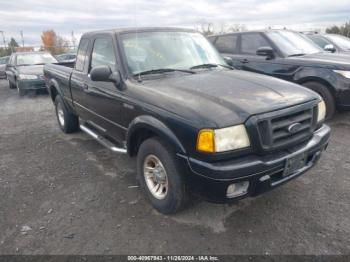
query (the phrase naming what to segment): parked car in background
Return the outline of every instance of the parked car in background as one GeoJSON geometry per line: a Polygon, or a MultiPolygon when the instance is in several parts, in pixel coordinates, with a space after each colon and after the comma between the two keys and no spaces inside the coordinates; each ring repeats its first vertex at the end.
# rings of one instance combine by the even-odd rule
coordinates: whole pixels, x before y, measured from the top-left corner
{"type": "Polygon", "coordinates": [[[59,62],[50,53],[44,52],[20,52],[18,53],[14,53],[12,54],[6,67],[6,73],[10,88],[17,88],[18,92],[20,96],[24,95],[28,90],[37,90],[46,89],[45,83],[43,75],[43,70],[44,64],[53,63],[59,62]]]}
{"type": "Polygon", "coordinates": [[[217,35],[209,37],[211,41],[225,58],[228,63],[238,69],[269,75],[302,85],[315,91],[322,96],[326,104],[327,110],[327,119],[331,118],[337,109],[341,110],[350,109],[350,56],[325,52],[304,35],[299,33],[287,30],[261,30],[263,31],[240,32],[221,35],[217,35]]]}
{"type": "Polygon", "coordinates": [[[8,63],[9,57],[10,56],[4,56],[6,57],[1,57],[0,60],[0,79],[6,79],[6,64],[8,63]]]}
{"type": "Polygon", "coordinates": [[[307,34],[305,35],[309,38],[320,47],[326,51],[328,51],[334,53],[346,53],[350,54],[350,38],[341,35],[333,34],[307,34]]]}
{"type": "Polygon", "coordinates": [[[66,62],[70,63],[75,62],[76,58],[76,54],[74,53],[66,53],[64,54],[56,55],[56,59],[60,62],[66,62]]]}
{"type": "Polygon", "coordinates": [[[137,172],[140,183],[153,207],[163,213],[173,213],[186,206],[191,191],[215,202],[228,202],[249,196],[253,196],[274,188],[299,176],[314,166],[327,146],[331,129],[324,124],[325,104],[316,93],[289,82],[258,74],[236,70],[228,66],[216,50],[200,33],[187,29],[165,28],[136,28],[128,29],[99,31],[84,34],[81,39],[74,68],[57,64],[45,65],[44,73],[50,95],[54,103],[58,124],[64,133],[70,133],[81,129],[114,152],[126,154],[137,158],[137,172]]]}

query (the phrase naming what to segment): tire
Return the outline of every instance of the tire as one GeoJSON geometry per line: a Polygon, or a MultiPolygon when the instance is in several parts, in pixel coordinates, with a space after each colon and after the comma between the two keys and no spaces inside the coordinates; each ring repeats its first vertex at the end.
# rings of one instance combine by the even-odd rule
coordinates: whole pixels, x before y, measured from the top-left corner
{"type": "Polygon", "coordinates": [[[18,82],[16,82],[16,86],[18,93],[20,97],[24,96],[26,94],[26,90],[22,89],[18,86],[18,82]]]}
{"type": "Polygon", "coordinates": [[[11,84],[13,83],[9,80],[8,79],[9,87],[10,89],[14,89],[17,88],[16,84],[11,84]]]}
{"type": "MultiPolygon", "coordinates": [[[[189,198],[188,186],[177,163],[175,153],[170,146],[157,137],[153,137],[144,141],[140,147],[137,156],[137,172],[140,185],[145,192],[149,201],[156,210],[164,214],[172,214],[177,212],[184,208],[187,205],[189,198]],[[145,167],[149,167],[153,160],[158,160],[160,161],[160,167],[165,170],[165,175],[166,179],[162,180],[165,187],[163,190],[158,190],[158,195],[150,189],[153,182],[146,178],[149,173],[145,172],[145,167]]],[[[152,176],[156,179],[156,174],[152,176]]]]}
{"type": "Polygon", "coordinates": [[[333,96],[329,90],[328,87],[320,83],[316,82],[307,82],[301,85],[308,88],[314,91],[320,95],[323,99],[326,105],[326,120],[328,120],[332,118],[335,114],[336,110],[335,100],[333,96]]]}
{"type": "Polygon", "coordinates": [[[59,126],[64,133],[71,133],[75,132],[79,130],[79,121],[78,117],[68,111],[66,107],[63,102],[62,98],[61,98],[58,94],[55,99],[55,110],[57,119],[59,126]]]}

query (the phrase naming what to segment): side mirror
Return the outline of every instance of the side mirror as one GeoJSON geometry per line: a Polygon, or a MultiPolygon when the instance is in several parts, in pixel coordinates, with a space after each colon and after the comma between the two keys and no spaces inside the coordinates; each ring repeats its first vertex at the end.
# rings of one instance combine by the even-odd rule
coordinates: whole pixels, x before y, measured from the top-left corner
{"type": "Polygon", "coordinates": [[[333,46],[335,45],[329,44],[327,44],[324,48],[324,50],[330,52],[334,53],[336,50],[337,49],[333,46]]]}
{"type": "Polygon", "coordinates": [[[92,68],[90,72],[90,77],[92,81],[110,82],[114,82],[117,86],[119,86],[121,82],[121,77],[119,71],[112,72],[111,68],[108,66],[102,65],[104,66],[97,66],[92,68]]]}
{"type": "Polygon", "coordinates": [[[228,65],[233,66],[233,61],[231,57],[226,57],[228,56],[224,57],[223,57],[225,61],[228,65]]]}
{"type": "Polygon", "coordinates": [[[271,59],[275,57],[275,55],[274,51],[271,47],[265,46],[267,47],[261,47],[257,49],[256,54],[256,55],[260,56],[264,56],[268,59],[271,59]]]}

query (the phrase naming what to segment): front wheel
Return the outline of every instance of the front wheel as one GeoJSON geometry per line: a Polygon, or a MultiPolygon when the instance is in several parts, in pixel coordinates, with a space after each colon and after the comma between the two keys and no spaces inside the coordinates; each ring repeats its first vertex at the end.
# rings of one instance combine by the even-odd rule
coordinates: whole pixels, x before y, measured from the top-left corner
{"type": "Polygon", "coordinates": [[[16,85],[19,96],[24,96],[26,94],[26,90],[25,90],[21,88],[20,87],[17,81],[16,84],[16,85]]]}
{"type": "Polygon", "coordinates": [[[307,82],[303,84],[302,85],[314,91],[320,95],[323,99],[326,105],[326,120],[327,120],[331,119],[334,115],[336,111],[335,99],[329,90],[326,86],[320,83],[316,82],[307,82]]]}
{"type": "Polygon", "coordinates": [[[14,85],[8,78],[9,88],[11,89],[15,89],[17,87],[15,83],[14,85]]]}
{"type": "Polygon", "coordinates": [[[168,214],[175,213],[185,207],[188,201],[189,194],[186,182],[177,163],[175,154],[170,146],[157,137],[155,137],[147,140],[142,143],[139,149],[137,157],[137,167],[138,179],[150,202],[155,209],[164,214],[168,214]]]}

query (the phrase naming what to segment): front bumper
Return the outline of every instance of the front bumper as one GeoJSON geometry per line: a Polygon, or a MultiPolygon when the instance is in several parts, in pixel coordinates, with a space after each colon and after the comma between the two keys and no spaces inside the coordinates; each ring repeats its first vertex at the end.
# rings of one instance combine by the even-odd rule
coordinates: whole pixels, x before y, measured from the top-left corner
{"type": "Polygon", "coordinates": [[[33,80],[18,80],[18,88],[26,90],[35,90],[46,89],[45,81],[42,79],[37,79],[33,80]]]}
{"type": "Polygon", "coordinates": [[[209,201],[218,202],[228,202],[249,196],[254,196],[274,188],[301,175],[313,167],[320,158],[323,151],[327,148],[330,136],[330,129],[327,125],[323,125],[320,129],[315,132],[311,140],[308,141],[307,144],[279,152],[270,154],[265,156],[249,156],[223,162],[211,163],[203,162],[195,159],[180,155],[179,156],[189,175],[188,180],[190,186],[195,193],[198,193],[209,201]],[[283,172],[285,168],[286,160],[300,154],[306,154],[306,165],[288,176],[284,177],[283,172]],[[249,181],[249,187],[246,194],[233,198],[228,198],[226,195],[228,186],[235,183],[243,181],[249,181]]]}

